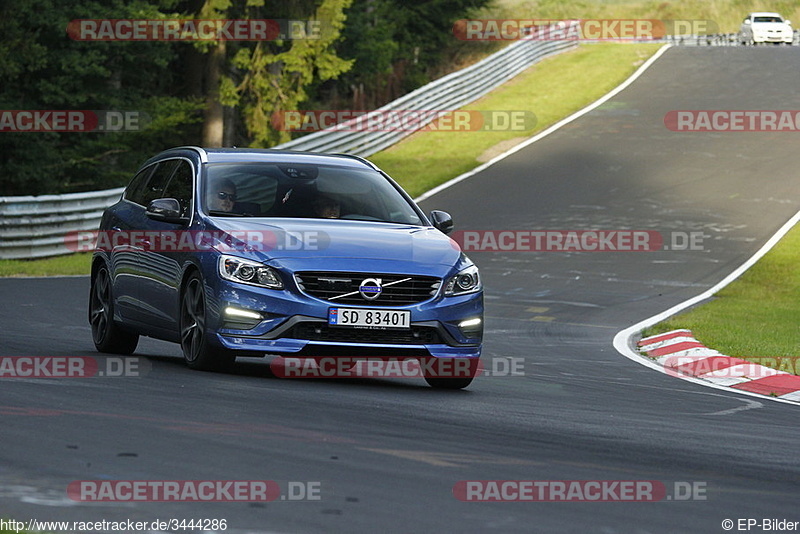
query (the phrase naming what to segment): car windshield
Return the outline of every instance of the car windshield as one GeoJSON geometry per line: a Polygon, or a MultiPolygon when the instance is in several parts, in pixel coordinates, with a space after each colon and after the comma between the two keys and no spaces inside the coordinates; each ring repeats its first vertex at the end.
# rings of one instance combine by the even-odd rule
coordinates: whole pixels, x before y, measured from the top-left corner
{"type": "Polygon", "coordinates": [[[361,220],[417,225],[423,224],[421,218],[412,206],[390,182],[375,170],[322,165],[270,163],[219,163],[206,165],[203,196],[206,211],[213,216],[242,217],[289,217],[361,220]]]}
{"type": "Polygon", "coordinates": [[[754,17],[753,21],[757,23],[780,23],[784,21],[781,17],[773,16],[758,16],[754,17]]]}

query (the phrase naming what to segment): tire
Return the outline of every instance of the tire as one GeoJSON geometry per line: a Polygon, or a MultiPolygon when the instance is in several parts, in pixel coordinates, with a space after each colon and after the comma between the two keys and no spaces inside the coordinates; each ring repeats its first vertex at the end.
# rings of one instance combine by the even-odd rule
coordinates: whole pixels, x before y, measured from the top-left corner
{"type": "Polygon", "coordinates": [[[453,390],[465,388],[471,384],[477,373],[479,362],[479,358],[454,358],[453,360],[455,369],[467,368],[467,376],[448,377],[436,376],[436,373],[430,373],[428,366],[423,366],[424,377],[429,386],[436,389],[442,389],[453,390]]]}
{"type": "Polygon", "coordinates": [[[103,264],[92,277],[90,289],[89,308],[89,319],[94,343],[98,352],[128,355],[134,352],[138,344],[139,336],[123,330],[114,323],[112,284],[108,268],[103,264]]]}
{"type": "Polygon", "coordinates": [[[181,298],[179,327],[181,349],[187,366],[192,369],[207,371],[223,371],[231,368],[235,360],[235,356],[232,352],[210,344],[206,330],[206,302],[204,286],[201,276],[196,273],[191,275],[184,288],[181,298]]]}

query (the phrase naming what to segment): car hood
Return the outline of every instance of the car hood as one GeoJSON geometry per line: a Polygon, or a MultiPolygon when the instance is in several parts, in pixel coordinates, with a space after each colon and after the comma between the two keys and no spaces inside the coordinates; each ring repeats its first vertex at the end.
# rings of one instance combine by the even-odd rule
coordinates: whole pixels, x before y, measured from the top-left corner
{"type": "Polygon", "coordinates": [[[419,271],[424,265],[430,268],[422,270],[443,274],[464,263],[460,247],[451,239],[432,227],[364,221],[312,219],[254,219],[229,219],[215,218],[214,223],[218,230],[246,241],[254,248],[245,255],[262,262],[297,270],[343,270],[397,272],[419,271]]]}

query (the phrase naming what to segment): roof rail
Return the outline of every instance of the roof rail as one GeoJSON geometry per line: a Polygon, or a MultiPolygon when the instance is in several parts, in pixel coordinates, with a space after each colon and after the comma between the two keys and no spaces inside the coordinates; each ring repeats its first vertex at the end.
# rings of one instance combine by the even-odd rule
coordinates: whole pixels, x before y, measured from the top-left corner
{"type": "Polygon", "coordinates": [[[333,153],[329,155],[337,156],[346,157],[354,159],[367,165],[373,169],[380,171],[380,170],[375,164],[363,157],[351,154],[341,153],[333,153]]]}
{"type": "Polygon", "coordinates": [[[204,148],[196,146],[180,146],[178,147],[174,147],[170,150],[186,149],[191,150],[198,152],[202,163],[207,163],[208,161],[207,157],[207,153],[204,148]]]}

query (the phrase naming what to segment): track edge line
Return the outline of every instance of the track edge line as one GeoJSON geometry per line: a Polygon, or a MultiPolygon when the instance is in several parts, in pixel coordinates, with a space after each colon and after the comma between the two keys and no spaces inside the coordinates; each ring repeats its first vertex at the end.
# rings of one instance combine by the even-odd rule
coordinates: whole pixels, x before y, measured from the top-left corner
{"type": "Polygon", "coordinates": [[[622,83],[594,102],[552,125],[546,129],[512,148],[471,170],[447,181],[431,189],[414,199],[415,202],[420,202],[478,173],[522,149],[547,136],[595,109],[625,89],[637,79],[658,59],[673,45],[667,44],[659,49],[622,83]]]}
{"type": "MultiPolygon", "coordinates": [[[[800,220],[800,211],[798,211],[753,255],[718,283],[707,290],[664,311],[643,320],[618,332],[613,339],[613,346],[622,355],[635,362],[667,374],[664,367],[634,351],[632,345],[632,338],[646,328],[664,320],[700,302],[709,298],[737,279],[772,249],[800,220]]],[[[695,377],[677,375],[680,379],[721,390],[745,395],[760,399],[766,399],[789,404],[800,405],[800,402],[763,395],[716,384],[695,377]]]]}

